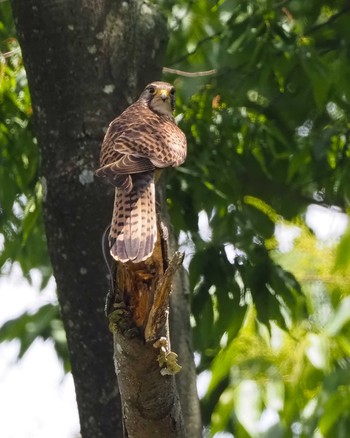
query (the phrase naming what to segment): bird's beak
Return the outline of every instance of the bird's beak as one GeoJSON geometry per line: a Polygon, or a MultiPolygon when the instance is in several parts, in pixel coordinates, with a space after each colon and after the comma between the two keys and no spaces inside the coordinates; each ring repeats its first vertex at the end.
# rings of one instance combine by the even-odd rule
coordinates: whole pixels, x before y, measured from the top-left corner
{"type": "Polygon", "coordinates": [[[160,89],[158,92],[159,95],[164,102],[169,96],[169,92],[168,90],[160,89]]]}

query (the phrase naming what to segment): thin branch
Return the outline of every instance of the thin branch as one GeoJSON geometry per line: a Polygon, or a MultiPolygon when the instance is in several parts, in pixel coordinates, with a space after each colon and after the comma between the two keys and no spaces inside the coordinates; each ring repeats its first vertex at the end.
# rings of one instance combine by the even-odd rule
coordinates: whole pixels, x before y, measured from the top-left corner
{"type": "Polygon", "coordinates": [[[277,3],[274,5],[273,6],[274,9],[277,9],[283,7],[291,1],[292,0],[281,0],[281,1],[277,3]]]}
{"type": "Polygon", "coordinates": [[[206,37],[199,41],[194,49],[186,54],[177,59],[170,64],[174,65],[177,64],[191,56],[195,54],[200,47],[200,46],[209,41],[215,38],[223,33],[223,31],[218,31],[220,32],[217,32],[212,35],[206,37]]]}
{"type": "Polygon", "coordinates": [[[188,72],[176,69],[174,69],[167,67],[163,67],[163,72],[174,74],[181,76],[190,77],[199,77],[215,75],[217,73],[217,69],[214,69],[206,71],[192,72],[188,72]]]}
{"type": "Polygon", "coordinates": [[[327,21],[324,22],[319,24],[312,27],[303,34],[305,35],[310,35],[310,34],[315,32],[321,28],[326,26],[330,24],[344,14],[350,11],[350,6],[348,6],[346,7],[330,17],[327,21]]]}
{"type": "MultiPolygon", "coordinates": [[[[19,47],[14,49],[4,53],[5,52],[0,52],[0,56],[4,58],[8,58],[14,55],[15,54],[20,53],[20,49],[19,47]]],[[[1,0],[0,1],[1,3],[1,0]]]]}
{"type": "Polygon", "coordinates": [[[188,2],[186,11],[185,12],[182,16],[183,17],[176,17],[175,20],[176,24],[175,25],[170,27],[170,34],[176,31],[178,26],[185,20],[190,12],[192,5],[193,7],[194,1],[194,0],[188,2]]]}

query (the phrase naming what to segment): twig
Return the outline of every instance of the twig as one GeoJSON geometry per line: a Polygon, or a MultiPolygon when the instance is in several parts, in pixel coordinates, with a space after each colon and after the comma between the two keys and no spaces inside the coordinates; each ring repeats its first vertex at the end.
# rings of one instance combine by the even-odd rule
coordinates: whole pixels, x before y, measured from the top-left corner
{"type": "Polygon", "coordinates": [[[324,22],[319,24],[312,27],[304,33],[304,35],[308,35],[320,29],[321,28],[326,26],[330,24],[337,19],[342,15],[350,11],[350,6],[348,6],[346,7],[330,17],[327,21],[324,22]]]}
{"type": "Polygon", "coordinates": [[[276,9],[280,8],[284,6],[290,2],[290,0],[281,0],[281,1],[277,3],[274,5],[273,6],[274,9],[276,9]]]}
{"type": "Polygon", "coordinates": [[[185,12],[180,19],[180,17],[175,18],[175,25],[170,27],[170,33],[174,32],[179,24],[181,24],[186,17],[187,19],[187,16],[190,12],[191,8],[193,5],[195,0],[193,0],[188,2],[186,11],[185,12]]]}
{"type": "Polygon", "coordinates": [[[181,76],[190,77],[200,77],[214,75],[217,73],[217,69],[214,69],[206,71],[192,72],[188,72],[180,70],[167,67],[163,67],[163,72],[174,74],[181,76]]]}
{"type": "Polygon", "coordinates": [[[5,53],[1,52],[1,56],[5,58],[8,58],[17,53],[20,53],[20,48],[18,48],[20,47],[16,48],[10,51],[6,52],[5,53]]]}
{"type": "Polygon", "coordinates": [[[185,60],[189,57],[196,53],[200,46],[209,41],[222,34],[223,31],[219,31],[211,35],[206,37],[199,41],[196,46],[193,50],[184,55],[172,62],[173,65],[176,64],[180,63],[181,61],[185,60]]]}

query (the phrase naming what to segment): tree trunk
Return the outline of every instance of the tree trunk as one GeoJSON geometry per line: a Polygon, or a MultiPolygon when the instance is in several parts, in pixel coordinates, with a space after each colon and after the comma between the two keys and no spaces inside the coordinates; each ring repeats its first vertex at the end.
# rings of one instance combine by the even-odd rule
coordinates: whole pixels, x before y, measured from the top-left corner
{"type": "Polygon", "coordinates": [[[189,437],[196,438],[201,436],[201,425],[198,398],[196,391],[196,381],[189,321],[189,310],[184,294],[184,273],[179,275],[183,257],[181,253],[174,253],[174,244],[172,239],[171,251],[172,257],[168,259],[169,221],[166,214],[163,192],[159,186],[157,208],[162,207],[157,217],[162,217],[162,221],[158,220],[158,238],[152,256],[143,262],[111,263],[116,267],[115,288],[107,309],[111,328],[114,334],[115,361],[123,408],[123,416],[125,436],[137,438],[151,438],[156,437],[179,438],[189,437]],[[174,293],[173,302],[170,312],[172,323],[172,338],[180,353],[180,360],[183,370],[177,361],[177,354],[172,351],[167,321],[170,293],[172,288],[174,293]]]}
{"type": "Polygon", "coordinates": [[[167,318],[169,303],[169,297],[175,272],[181,265],[183,258],[182,254],[176,253],[169,265],[165,248],[166,243],[159,233],[155,249],[151,257],[145,261],[137,264],[129,263],[117,263],[116,287],[114,301],[110,309],[109,317],[114,336],[115,363],[123,406],[123,415],[125,436],[145,438],[157,436],[171,438],[184,438],[186,435],[182,412],[174,375],[182,369],[176,361],[177,355],[170,350],[169,333],[167,327],[167,318]]]}
{"type": "Polygon", "coordinates": [[[104,127],[135,98],[146,83],[160,77],[162,56],[166,41],[166,29],[163,20],[152,7],[141,1],[83,0],[52,0],[47,2],[38,0],[13,0],[12,5],[20,43],[22,48],[32,99],[36,132],[42,156],[42,176],[45,224],[49,251],[57,284],[59,302],[67,335],[80,418],[82,437],[105,438],[121,436],[120,402],[112,359],[113,351],[112,337],[108,330],[104,310],[105,293],[107,284],[106,271],[101,254],[101,236],[111,217],[113,202],[113,190],[94,179],[104,127]]]}

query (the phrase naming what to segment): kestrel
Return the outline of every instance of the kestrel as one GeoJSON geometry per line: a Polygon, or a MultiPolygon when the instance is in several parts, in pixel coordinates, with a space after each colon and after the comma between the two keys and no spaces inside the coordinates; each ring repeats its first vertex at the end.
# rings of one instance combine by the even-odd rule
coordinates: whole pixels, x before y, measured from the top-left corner
{"type": "Polygon", "coordinates": [[[146,260],[152,254],[157,238],[157,229],[154,174],[156,169],[179,165],[183,163],[186,157],[187,144],[185,135],[175,123],[173,113],[175,106],[175,88],[168,83],[156,81],[146,86],[138,100],[130,106],[118,117],[111,122],[105,135],[102,145],[100,159],[100,166],[95,175],[105,177],[116,187],[114,208],[109,237],[110,253],[114,259],[123,262],[129,261],[136,263],[146,260]]]}

